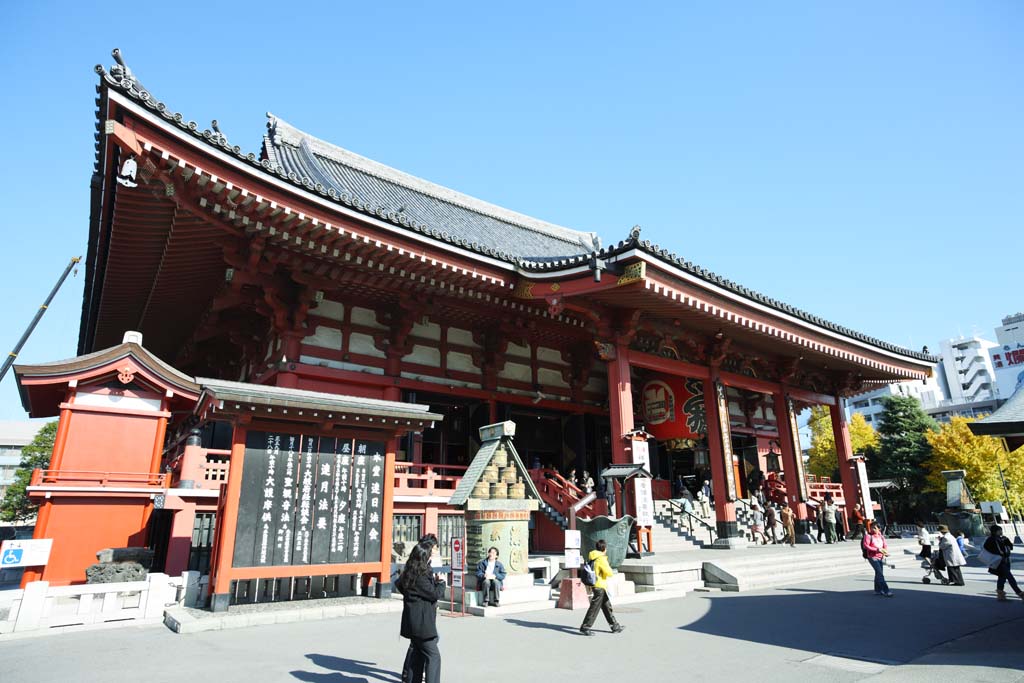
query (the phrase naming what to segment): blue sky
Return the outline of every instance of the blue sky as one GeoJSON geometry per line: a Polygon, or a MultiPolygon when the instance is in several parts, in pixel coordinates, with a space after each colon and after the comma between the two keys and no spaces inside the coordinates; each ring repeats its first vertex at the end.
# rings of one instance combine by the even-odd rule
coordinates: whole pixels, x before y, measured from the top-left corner
{"type": "MultiPolygon", "coordinates": [[[[413,174],[552,222],[599,233],[608,244],[639,223],[645,237],[740,283],[847,326],[916,349],[962,332],[991,336],[1001,317],[1024,308],[1019,286],[1024,206],[1024,3],[1004,2],[716,3],[514,3],[296,3],[10,3],[6,6],[0,62],[6,68],[0,115],[5,136],[0,186],[6,212],[0,253],[0,350],[6,355],[68,261],[86,250],[97,63],[111,64],[110,49],[120,47],[137,76],[158,98],[205,126],[215,117],[232,143],[257,152],[268,110],[312,134],[413,174]]],[[[25,363],[72,357],[76,350],[83,272],[67,283],[20,357],[25,363]]],[[[12,373],[0,383],[0,420],[23,417],[12,373]]]]}

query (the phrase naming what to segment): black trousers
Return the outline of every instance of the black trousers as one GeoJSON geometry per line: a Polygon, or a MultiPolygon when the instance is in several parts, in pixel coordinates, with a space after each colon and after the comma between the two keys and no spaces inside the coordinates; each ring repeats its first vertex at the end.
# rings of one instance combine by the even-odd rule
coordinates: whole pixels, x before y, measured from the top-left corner
{"type": "Polygon", "coordinates": [[[426,683],[440,683],[441,656],[438,647],[438,637],[427,639],[411,638],[402,673],[402,683],[423,683],[425,674],[426,683]]]}
{"type": "Polygon", "coordinates": [[[1011,571],[1011,566],[1009,558],[1003,560],[997,568],[997,591],[1003,591],[1007,582],[1009,582],[1011,588],[1014,592],[1019,594],[1020,590],[1015,579],[1011,571]]]}
{"type": "Polygon", "coordinates": [[[496,605],[500,602],[500,589],[498,579],[483,579],[480,583],[480,590],[482,593],[482,604],[485,606],[492,602],[496,605]]]}
{"type": "Polygon", "coordinates": [[[618,625],[614,615],[612,605],[605,589],[594,587],[592,591],[589,607],[582,624],[580,628],[586,630],[591,628],[596,620],[598,612],[602,611],[609,625],[614,627],[618,625]]]}
{"type": "Polygon", "coordinates": [[[965,585],[960,566],[947,566],[947,572],[950,582],[956,585],[963,586],[965,585]]]}

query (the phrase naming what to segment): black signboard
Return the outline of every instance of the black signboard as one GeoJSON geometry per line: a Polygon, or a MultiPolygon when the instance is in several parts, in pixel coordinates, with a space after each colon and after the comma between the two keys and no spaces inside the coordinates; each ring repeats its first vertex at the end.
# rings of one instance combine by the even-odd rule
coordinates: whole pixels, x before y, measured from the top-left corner
{"type": "Polygon", "coordinates": [[[240,567],[375,562],[380,560],[382,548],[381,521],[384,505],[385,443],[379,442],[251,431],[247,437],[235,540],[234,567],[240,567]]]}

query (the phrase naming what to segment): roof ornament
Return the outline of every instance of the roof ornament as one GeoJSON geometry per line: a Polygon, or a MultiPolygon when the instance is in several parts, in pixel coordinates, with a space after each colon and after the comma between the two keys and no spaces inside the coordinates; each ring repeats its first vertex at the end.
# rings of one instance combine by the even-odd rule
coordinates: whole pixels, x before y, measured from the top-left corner
{"type": "Polygon", "coordinates": [[[137,163],[135,159],[135,155],[130,155],[123,164],[120,172],[117,177],[117,182],[126,187],[132,188],[137,187],[136,176],[137,178],[137,163]]]}
{"type": "Polygon", "coordinates": [[[226,136],[223,134],[216,119],[212,119],[211,126],[216,135],[218,143],[223,146],[228,145],[226,136]]]}
{"type": "Polygon", "coordinates": [[[111,74],[114,78],[123,82],[128,81],[135,81],[134,74],[124,61],[122,54],[119,48],[114,48],[111,53],[113,58],[117,64],[111,68],[111,74]]]}
{"type": "Polygon", "coordinates": [[[634,225],[630,232],[630,238],[635,241],[639,240],[641,233],[641,226],[637,225],[634,225]]]}

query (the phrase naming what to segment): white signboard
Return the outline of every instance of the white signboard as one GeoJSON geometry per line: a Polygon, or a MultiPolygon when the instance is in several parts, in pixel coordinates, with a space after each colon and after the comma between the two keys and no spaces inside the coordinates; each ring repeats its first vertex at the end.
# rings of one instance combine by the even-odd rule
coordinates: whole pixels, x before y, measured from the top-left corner
{"type": "Polygon", "coordinates": [[[39,566],[43,566],[47,564],[53,543],[53,539],[40,539],[36,540],[14,540],[4,541],[0,547],[0,569],[39,566]]]}
{"type": "Polygon", "coordinates": [[[650,479],[636,477],[633,479],[634,487],[634,494],[636,503],[637,523],[638,527],[652,527],[654,524],[654,508],[651,481],[650,479]]]}
{"type": "Polygon", "coordinates": [[[452,588],[461,588],[463,585],[463,577],[464,575],[462,571],[455,571],[453,567],[452,578],[452,588]]]}
{"type": "Polygon", "coordinates": [[[451,566],[453,570],[460,570],[464,569],[464,549],[463,540],[454,537],[451,541],[451,566]]]}
{"type": "Polygon", "coordinates": [[[632,446],[633,464],[640,464],[649,472],[651,471],[649,455],[649,447],[647,441],[637,440],[632,441],[632,446]]]}
{"type": "Polygon", "coordinates": [[[578,569],[581,565],[581,556],[579,548],[565,548],[565,567],[568,569],[578,569]]]}
{"type": "Polygon", "coordinates": [[[581,548],[581,531],[577,530],[565,530],[565,542],[564,547],[567,549],[577,549],[581,548]]]}

